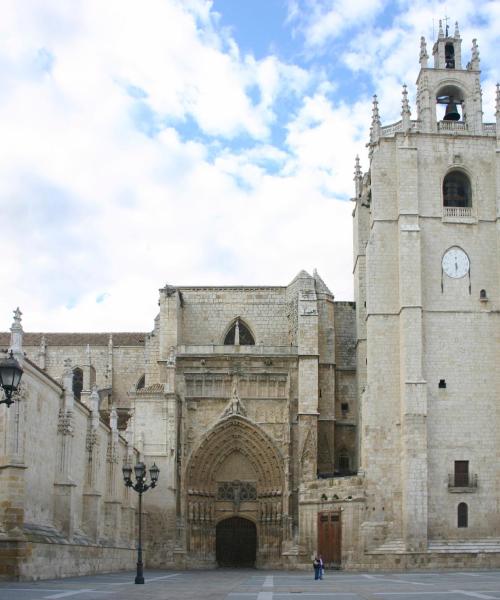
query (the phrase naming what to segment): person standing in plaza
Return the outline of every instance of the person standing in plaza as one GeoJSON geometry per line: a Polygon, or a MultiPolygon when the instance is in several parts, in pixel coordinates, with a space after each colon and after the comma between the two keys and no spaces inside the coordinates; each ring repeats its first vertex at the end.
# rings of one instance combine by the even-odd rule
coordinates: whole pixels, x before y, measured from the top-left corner
{"type": "Polygon", "coordinates": [[[322,556],[320,554],[318,559],[320,564],[319,575],[319,579],[323,580],[324,570],[324,562],[322,556]]]}
{"type": "Polygon", "coordinates": [[[315,581],[320,579],[321,571],[321,564],[319,559],[317,555],[314,557],[313,564],[314,571],[315,577],[314,576],[315,581]]]}

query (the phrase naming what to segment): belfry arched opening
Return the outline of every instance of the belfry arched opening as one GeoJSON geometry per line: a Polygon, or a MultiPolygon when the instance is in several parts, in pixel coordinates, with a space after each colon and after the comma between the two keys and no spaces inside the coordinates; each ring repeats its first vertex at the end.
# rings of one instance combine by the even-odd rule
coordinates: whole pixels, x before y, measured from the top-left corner
{"type": "Polygon", "coordinates": [[[219,522],[216,527],[216,559],[218,567],[255,567],[257,546],[257,533],[255,524],[248,519],[237,517],[230,517],[219,522]]]}

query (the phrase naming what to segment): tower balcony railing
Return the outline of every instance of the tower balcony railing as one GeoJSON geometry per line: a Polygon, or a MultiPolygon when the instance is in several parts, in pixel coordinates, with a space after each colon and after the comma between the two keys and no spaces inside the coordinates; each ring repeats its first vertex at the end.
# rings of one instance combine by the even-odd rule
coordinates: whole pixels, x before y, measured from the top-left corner
{"type": "Polygon", "coordinates": [[[460,474],[454,473],[450,473],[448,477],[448,487],[449,491],[475,491],[478,486],[478,478],[477,474],[461,473],[460,474]]]}
{"type": "Polygon", "coordinates": [[[475,214],[472,206],[466,207],[443,206],[443,218],[474,218],[475,214]]]}
{"type": "MultiPolygon", "coordinates": [[[[399,132],[403,132],[403,122],[401,119],[400,121],[386,126],[381,127],[380,132],[381,137],[390,137],[399,132]]],[[[419,131],[420,121],[412,120],[410,124],[410,131],[419,131]]]]}
{"type": "Polygon", "coordinates": [[[468,123],[461,121],[442,120],[444,121],[438,121],[438,131],[443,132],[449,132],[447,131],[453,132],[468,131],[468,123]]]}

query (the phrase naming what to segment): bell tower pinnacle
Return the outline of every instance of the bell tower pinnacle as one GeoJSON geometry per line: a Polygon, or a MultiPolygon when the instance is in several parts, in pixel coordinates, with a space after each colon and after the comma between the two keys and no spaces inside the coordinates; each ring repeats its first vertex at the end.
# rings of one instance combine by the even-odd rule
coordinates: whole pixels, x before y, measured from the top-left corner
{"type": "Polygon", "coordinates": [[[417,82],[418,89],[417,98],[418,120],[421,124],[422,131],[429,133],[444,131],[465,131],[472,134],[479,134],[483,133],[482,114],[482,99],[479,64],[479,52],[476,39],[472,43],[471,60],[464,69],[462,63],[461,39],[458,24],[456,22],[453,36],[449,35],[448,26],[443,30],[442,21],[440,21],[438,37],[433,47],[434,66],[429,68],[425,39],[421,37],[420,62],[421,67],[417,82]]]}

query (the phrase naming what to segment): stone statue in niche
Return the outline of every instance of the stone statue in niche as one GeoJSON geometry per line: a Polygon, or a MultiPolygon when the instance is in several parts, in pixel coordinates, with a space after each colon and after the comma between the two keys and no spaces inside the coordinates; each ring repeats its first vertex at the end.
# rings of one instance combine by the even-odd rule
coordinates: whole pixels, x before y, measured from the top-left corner
{"type": "Polygon", "coordinates": [[[245,407],[242,402],[239,396],[239,375],[235,373],[232,378],[232,386],[231,397],[222,414],[220,418],[225,418],[234,415],[239,415],[246,416],[247,412],[245,407]]]}

